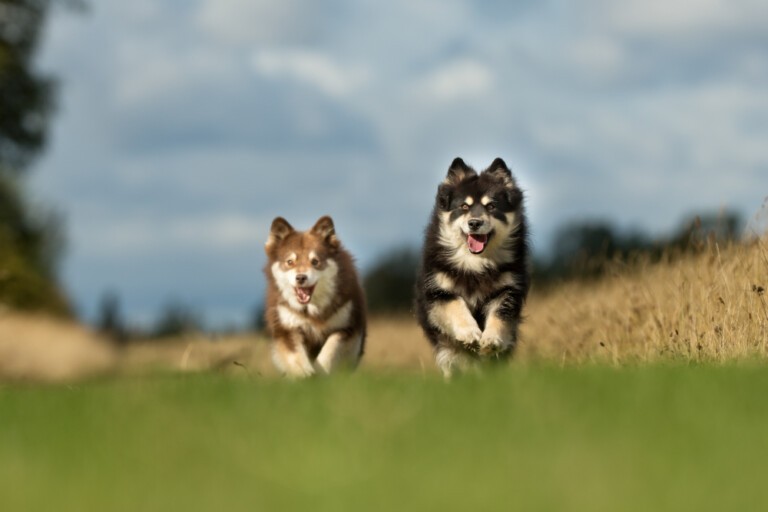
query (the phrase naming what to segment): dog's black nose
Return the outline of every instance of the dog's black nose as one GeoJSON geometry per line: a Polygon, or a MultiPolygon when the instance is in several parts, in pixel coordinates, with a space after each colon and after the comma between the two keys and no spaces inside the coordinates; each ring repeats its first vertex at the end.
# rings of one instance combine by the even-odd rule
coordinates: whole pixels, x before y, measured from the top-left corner
{"type": "Polygon", "coordinates": [[[476,230],[480,228],[484,223],[484,221],[480,219],[470,219],[468,222],[469,228],[472,230],[476,230]]]}
{"type": "Polygon", "coordinates": [[[307,281],[307,276],[304,274],[297,274],[296,277],[296,282],[299,286],[304,285],[307,281]]]}

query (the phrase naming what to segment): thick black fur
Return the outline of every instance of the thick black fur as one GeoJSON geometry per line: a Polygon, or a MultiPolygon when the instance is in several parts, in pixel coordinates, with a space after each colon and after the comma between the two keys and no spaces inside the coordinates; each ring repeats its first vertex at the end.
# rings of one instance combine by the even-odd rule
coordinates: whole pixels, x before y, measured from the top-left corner
{"type": "MultiPolygon", "coordinates": [[[[506,351],[493,354],[496,358],[511,355],[517,340],[517,326],[521,320],[523,307],[530,287],[530,271],[528,229],[524,208],[523,194],[503,160],[496,158],[489,168],[479,174],[457,157],[452,163],[445,181],[439,187],[430,222],[426,230],[421,262],[416,281],[415,304],[418,320],[431,344],[445,343],[446,335],[428,320],[428,315],[431,307],[441,302],[448,302],[460,297],[465,300],[480,329],[485,330],[487,303],[499,297],[503,297],[502,305],[496,313],[507,325],[512,326],[512,344],[506,351]],[[440,242],[440,213],[450,212],[450,219],[454,220],[463,214],[462,205],[467,195],[479,198],[484,194],[495,198],[495,210],[488,214],[506,223],[505,213],[516,211],[519,219],[518,227],[503,240],[504,246],[509,248],[506,257],[499,261],[493,260],[493,265],[481,271],[458,268],[450,259],[455,250],[451,250],[440,242]],[[431,277],[439,272],[446,273],[455,284],[454,290],[445,290],[436,285],[431,277]],[[512,286],[499,286],[500,277],[507,272],[514,274],[516,281],[512,286]],[[482,298],[473,306],[469,305],[469,297],[478,293],[482,298]]],[[[456,346],[470,355],[478,356],[473,350],[454,340],[456,346]]],[[[486,207],[477,201],[470,208],[470,214],[486,207]]]]}

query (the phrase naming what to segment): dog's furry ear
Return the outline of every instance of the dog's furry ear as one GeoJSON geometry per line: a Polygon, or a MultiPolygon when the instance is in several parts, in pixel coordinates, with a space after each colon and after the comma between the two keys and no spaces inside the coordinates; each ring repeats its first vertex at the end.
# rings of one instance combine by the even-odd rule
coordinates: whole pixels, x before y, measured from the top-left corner
{"type": "Polygon", "coordinates": [[[518,186],[510,170],[502,158],[496,158],[484,173],[489,175],[502,184],[506,192],[508,201],[513,208],[517,208],[522,201],[522,192],[518,186]]]}
{"type": "Polygon", "coordinates": [[[496,158],[485,172],[503,183],[504,187],[510,189],[515,188],[517,186],[510,170],[502,158],[496,158]]]}
{"type": "Polygon", "coordinates": [[[331,217],[326,215],[320,218],[315,224],[311,230],[312,233],[324,240],[327,245],[333,248],[339,248],[340,243],[336,236],[334,223],[331,217]]]}
{"type": "Polygon", "coordinates": [[[295,231],[293,227],[282,217],[276,217],[273,221],[271,226],[269,235],[265,245],[266,252],[269,253],[279,242],[283,240],[289,235],[295,231]]]}
{"type": "Polygon", "coordinates": [[[445,210],[449,209],[450,202],[454,187],[469,177],[477,175],[476,171],[467,165],[461,158],[457,157],[452,161],[445,178],[438,188],[437,199],[437,204],[440,209],[445,210]]]}
{"type": "Polygon", "coordinates": [[[453,161],[442,184],[454,186],[458,184],[469,177],[474,176],[477,174],[475,170],[465,164],[465,163],[461,158],[457,157],[453,161]]]}
{"type": "Polygon", "coordinates": [[[449,209],[453,188],[453,186],[444,183],[439,185],[437,195],[436,202],[438,206],[441,210],[446,211],[449,209]]]}

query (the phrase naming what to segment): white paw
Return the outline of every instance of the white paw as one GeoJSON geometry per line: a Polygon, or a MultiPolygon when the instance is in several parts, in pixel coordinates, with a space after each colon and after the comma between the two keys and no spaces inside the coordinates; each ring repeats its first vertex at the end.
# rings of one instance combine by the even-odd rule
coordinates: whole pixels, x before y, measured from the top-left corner
{"type": "Polygon", "coordinates": [[[506,339],[497,332],[493,332],[486,331],[482,335],[479,341],[479,353],[482,355],[490,355],[500,353],[506,351],[512,346],[512,342],[506,339]]]}
{"type": "Polygon", "coordinates": [[[306,379],[312,377],[316,374],[316,371],[313,369],[300,368],[302,369],[295,369],[287,372],[286,375],[288,378],[297,380],[306,379]]]}
{"type": "Polygon", "coordinates": [[[316,370],[312,365],[307,362],[300,362],[295,360],[290,362],[286,369],[286,374],[290,377],[296,379],[300,379],[307,378],[311,377],[316,374],[316,370]]]}
{"type": "Polygon", "coordinates": [[[454,336],[456,340],[468,346],[469,348],[476,349],[477,346],[482,336],[482,331],[476,326],[469,326],[460,328],[456,327],[454,329],[454,336]]]}

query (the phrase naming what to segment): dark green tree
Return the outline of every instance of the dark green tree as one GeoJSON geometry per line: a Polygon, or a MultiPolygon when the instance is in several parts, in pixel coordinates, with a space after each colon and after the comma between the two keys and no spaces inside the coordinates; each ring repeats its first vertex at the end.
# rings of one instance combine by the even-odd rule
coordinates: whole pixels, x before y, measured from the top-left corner
{"type": "Polygon", "coordinates": [[[15,308],[33,310],[45,310],[60,314],[71,314],[71,308],[56,282],[56,265],[63,247],[63,237],[59,217],[32,206],[26,198],[21,177],[44,146],[54,102],[55,81],[35,69],[34,60],[46,18],[54,4],[76,5],[74,1],[36,0],[0,0],[0,303],[15,308]]]}
{"type": "Polygon", "coordinates": [[[264,303],[258,303],[253,309],[251,313],[250,323],[249,321],[248,329],[256,333],[262,333],[266,328],[266,321],[265,317],[266,307],[264,303]]]}
{"type": "Polygon", "coordinates": [[[65,316],[71,314],[69,303],[57,284],[55,277],[55,265],[63,243],[58,219],[54,216],[37,213],[23,200],[23,196],[14,181],[6,176],[0,175],[0,304],[23,310],[42,310],[65,316]]]}
{"type": "Polygon", "coordinates": [[[187,305],[177,301],[169,301],[162,309],[149,334],[153,338],[171,338],[202,331],[203,329],[203,322],[200,316],[192,308],[187,305]]]}
{"type": "Polygon", "coordinates": [[[693,251],[701,249],[708,241],[723,243],[736,240],[741,235],[744,225],[742,214],[732,210],[725,210],[718,212],[703,212],[689,216],[681,225],[669,241],[669,245],[687,251],[693,251]]]}
{"type": "Polygon", "coordinates": [[[100,301],[96,326],[100,332],[117,343],[123,344],[128,341],[128,333],[122,313],[119,296],[115,291],[107,291],[102,296],[100,301]]]}
{"type": "Polygon", "coordinates": [[[385,254],[365,273],[364,282],[369,311],[373,313],[402,313],[410,311],[412,306],[416,272],[419,260],[417,252],[410,248],[404,247],[385,254]]]}
{"type": "Polygon", "coordinates": [[[663,258],[673,258],[683,254],[700,251],[709,243],[728,243],[738,240],[744,225],[742,216],[737,211],[728,210],[719,212],[705,212],[687,217],[671,235],[654,238],[640,231],[624,231],[605,220],[587,220],[568,223],[559,228],[554,236],[551,257],[547,259],[537,258],[534,263],[535,284],[545,287],[565,279],[587,279],[600,276],[614,263],[630,264],[640,256],[644,261],[655,262],[663,258]]]}
{"type": "Polygon", "coordinates": [[[48,0],[0,0],[0,166],[8,173],[20,173],[26,168],[31,159],[39,153],[45,143],[49,116],[53,106],[54,80],[34,70],[33,60],[50,5],[48,0]]]}

